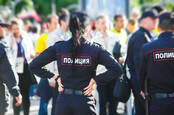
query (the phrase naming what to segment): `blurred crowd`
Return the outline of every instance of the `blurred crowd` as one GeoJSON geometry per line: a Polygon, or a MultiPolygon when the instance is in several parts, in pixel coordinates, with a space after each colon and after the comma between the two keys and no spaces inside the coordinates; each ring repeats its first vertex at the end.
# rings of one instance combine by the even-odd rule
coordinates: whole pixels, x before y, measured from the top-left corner
{"type": "MultiPolygon", "coordinates": [[[[35,96],[39,96],[40,102],[39,115],[48,115],[47,107],[49,102],[52,97],[53,99],[53,108],[54,108],[55,101],[57,94],[56,90],[57,85],[55,81],[51,79],[42,78],[38,80],[37,76],[35,76],[29,71],[28,65],[30,62],[47,48],[57,42],[62,41],[66,41],[70,39],[72,35],[69,30],[69,26],[70,12],[66,9],[62,9],[56,14],[52,14],[46,17],[45,21],[42,23],[35,23],[28,21],[30,20],[24,21],[16,18],[12,18],[9,25],[1,25],[0,30],[0,36],[10,49],[9,51],[11,55],[9,58],[14,65],[19,77],[18,81],[21,93],[23,98],[22,108],[24,112],[24,115],[28,115],[30,106],[30,97],[35,96]]],[[[110,53],[111,53],[118,62],[122,65],[124,64],[126,58],[128,42],[133,33],[142,25],[148,25],[149,21],[147,21],[140,23],[140,12],[134,9],[130,14],[130,18],[128,18],[122,14],[117,14],[113,17],[108,17],[107,14],[102,13],[96,14],[95,18],[89,20],[90,24],[85,35],[85,38],[92,42],[95,42],[101,45],[110,53]]],[[[114,80],[106,86],[96,85],[93,93],[96,98],[97,112],[101,114],[98,115],[114,115],[118,114],[119,110],[126,112],[129,104],[118,103],[114,98],[112,94],[115,82],[114,80]]],[[[154,22],[150,32],[153,40],[157,39],[159,32],[156,23],[154,22]]],[[[167,10],[159,6],[155,6],[149,10],[161,14],[167,10]]],[[[54,62],[46,66],[49,70],[53,72],[58,74],[57,68],[55,62],[54,62]]],[[[105,67],[100,65],[97,69],[96,75],[106,71],[105,67]]],[[[17,107],[13,105],[14,115],[18,115],[21,110],[20,106],[17,107]]],[[[54,109],[52,109],[52,115],[54,114],[54,109]]],[[[3,22],[3,20],[0,21],[3,22]]]]}

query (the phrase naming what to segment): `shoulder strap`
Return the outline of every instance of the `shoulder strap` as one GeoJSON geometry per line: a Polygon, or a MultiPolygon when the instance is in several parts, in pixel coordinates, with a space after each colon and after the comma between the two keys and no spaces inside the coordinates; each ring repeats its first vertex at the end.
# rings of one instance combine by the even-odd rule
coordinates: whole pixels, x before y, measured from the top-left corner
{"type": "Polygon", "coordinates": [[[151,40],[147,34],[148,33],[144,33],[145,35],[146,41],[148,42],[152,41],[151,40]]]}

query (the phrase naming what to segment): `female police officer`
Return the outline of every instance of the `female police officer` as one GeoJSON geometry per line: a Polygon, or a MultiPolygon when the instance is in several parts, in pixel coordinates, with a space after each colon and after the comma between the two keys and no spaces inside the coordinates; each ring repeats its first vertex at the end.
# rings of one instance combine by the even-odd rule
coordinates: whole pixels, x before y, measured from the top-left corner
{"type": "Polygon", "coordinates": [[[141,88],[144,92],[144,87],[145,81],[147,78],[148,86],[148,91],[150,99],[149,107],[149,111],[150,115],[173,115],[174,109],[173,111],[174,105],[174,69],[173,71],[174,65],[174,14],[172,13],[166,13],[168,12],[161,14],[159,17],[159,29],[161,33],[158,38],[158,39],[147,44],[143,46],[141,53],[142,53],[141,58],[141,64],[139,74],[140,72],[140,80],[141,88]]]}
{"type": "Polygon", "coordinates": [[[92,95],[88,96],[84,95],[85,90],[84,89],[89,83],[92,77],[97,83],[104,84],[108,82],[121,74],[122,71],[120,66],[109,53],[100,46],[100,45],[86,41],[82,36],[88,23],[88,16],[84,13],[80,12],[76,12],[71,15],[70,24],[69,23],[70,30],[72,34],[72,38],[70,40],[63,42],[59,42],[52,46],[47,49],[31,62],[30,67],[33,73],[37,74],[39,76],[43,76],[49,78],[57,78],[57,76],[41,67],[57,59],[57,63],[59,72],[59,76],[64,87],[63,92],[57,97],[56,108],[56,115],[96,115],[94,99],[92,95]],[[109,70],[97,76],[95,76],[97,64],[102,64],[109,70]]]}

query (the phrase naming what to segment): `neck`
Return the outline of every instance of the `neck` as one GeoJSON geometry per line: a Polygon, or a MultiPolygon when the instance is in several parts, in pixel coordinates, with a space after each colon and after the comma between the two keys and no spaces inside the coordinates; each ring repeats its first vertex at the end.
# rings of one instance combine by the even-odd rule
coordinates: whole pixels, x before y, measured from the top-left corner
{"type": "Polygon", "coordinates": [[[54,31],[54,29],[48,29],[48,31],[49,33],[54,31]]]}
{"type": "Polygon", "coordinates": [[[16,36],[16,41],[19,42],[21,38],[20,35],[18,36],[16,36]]]}
{"type": "Polygon", "coordinates": [[[104,30],[99,31],[105,36],[106,35],[106,31],[104,30]]]}
{"type": "Polygon", "coordinates": [[[66,32],[66,28],[64,26],[60,26],[61,31],[66,32]]]}

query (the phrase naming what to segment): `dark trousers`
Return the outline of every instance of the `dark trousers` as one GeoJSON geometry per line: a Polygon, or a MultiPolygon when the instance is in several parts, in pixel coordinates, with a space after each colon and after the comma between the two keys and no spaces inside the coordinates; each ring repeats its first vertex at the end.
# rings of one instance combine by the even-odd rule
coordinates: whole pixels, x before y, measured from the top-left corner
{"type": "Polygon", "coordinates": [[[135,115],[145,115],[145,102],[141,95],[140,94],[140,89],[138,85],[138,82],[136,78],[132,77],[130,81],[131,83],[133,94],[135,98],[134,97],[135,107],[135,115]]]}
{"type": "Polygon", "coordinates": [[[31,74],[28,67],[28,64],[25,64],[24,67],[24,73],[22,74],[18,74],[19,78],[19,86],[22,97],[22,105],[17,107],[15,105],[16,101],[14,97],[13,101],[13,105],[14,115],[19,115],[20,113],[21,107],[23,108],[24,114],[25,115],[29,115],[30,100],[29,97],[30,88],[31,80],[31,74]]]}
{"type": "Polygon", "coordinates": [[[52,107],[51,115],[55,115],[56,103],[57,98],[58,94],[58,86],[57,83],[55,88],[53,88],[52,92],[53,94],[52,107]]]}
{"type": "Polygon", "coordinates": [[[150,110],[149,108],[150,112],[150,115],[174,115],[174,98],[166,98],[164,99],[154,99],[150,100],[150,110]]]}
{"type": "Polygon", "coordinates": [[[56,105],[55,115],[96,115],[96,111],[94,97],[92,96],[76,95],[73,94],[69,95],[64,94],[60,94],[57,96],[56,105]]]}
{"type": "Polygon", "coordinates": [[[43,78],[40,80],[40,82],[38,88],[38,94],[40,97],[41,98],[40,101],[39,115],[47,115],[48,113],[47,107],[49,102],[52,97],[53,97],[52,104],[52,106],[51,115],[54,115],[55,113],[55,108],[58,91],[58,88],[57,83],[55,88],[50,87],[47,79],[43,78]]]}
{"type": "Polygon", "coordinates": [[[117,102],[116,98],[113,97],[113,91],[115,83],[115,80],[114,80],[110,82],[106,85],[97,85],[97,89],[99,94],[99,98],[100,110],[99,115],[107,115],[107,111],[106,112],[107,108],[107,103],[109,104],[108,107],[109,113],[108,115],[117,115],[116,108],[117,110],[118,100],[117,102]]]}

